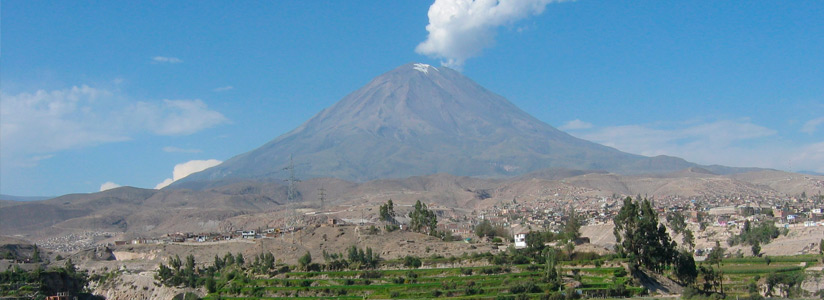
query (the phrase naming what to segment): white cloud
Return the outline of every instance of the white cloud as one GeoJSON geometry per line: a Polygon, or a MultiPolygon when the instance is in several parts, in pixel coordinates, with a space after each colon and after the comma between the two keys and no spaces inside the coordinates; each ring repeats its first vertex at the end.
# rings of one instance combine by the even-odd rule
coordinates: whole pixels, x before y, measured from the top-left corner
{"type": "Polygon", "coordinates": [[[822,124],[824,124],[824,116],[819,118],[807,121],[803,126],[801,130],[803,132],[807,133],[812,134],[816,131],[818,126],[822,124]]]}
{"type": "Polygon", "coordinates": [[[234,89],[234,87],[232,86],[222,86],[224,87],[219,87],[212,90],[215,92],[219,92],[228,91],[234,89]]]}
{"type": "Polygon", "coordinates": [[[163,152],[174,153],[199,153],[203,151],[199,149],[188,149],[180,148],[172,146],[167,146],[162,148],[163,152]]]}
{"type": "Polygon", "coordinates": [[[460,68],[468,58],[478,56],[483,49],[493,45],[497,27],[513,23],[532,15],[538,15],[542,13],[546,5],[553,2],[560,2],[564,0],[477,0],[473,1],[463,0],[436,0],[430,7],[428,12],[429,24],[425,27],[429,33],[427,39],[416,47],[416,52],[428,56],[443,59],[442,64],[449,67],[460,68]]]}
{"type": "Polygon", "coordinates": [[[29,157],[37,153],[44,153],[110,142],[125,140],[129,138],[112,126],[105,124],[106,117],[94,109],[95,106],[105,106],[106,99],[111,98],[112,93],[84,85],[79,87],[75,86],[69,89],[49,91],[39,90],[33,93],[22,93],[14,95],[1,94],[3,100],[0,104],[0,148],[4,157],[10,155],[29,157]]]}
{"type": "Polygon", "coordinates": [[[160,103],[137,102],[124,118],[131,118],[134,124],[142,124],[147,129],[159,135],[187,135],[229,121],[222,114],[216,111],[209,110],[206,104],[200,100],[164,100],[160,103]]]}
{"type": "Polygon", "coordinates": [[[152,58],[153,62],[158,63],[169,63],[174,64],[183,62],[182,60],[176,57],[175,57],[156,56],[152,58]]]}
{"type": "Polygon", "coordinates": [[[93,146],[101,144],[129,140],[133,135],[146,132],[162,135],[181,135],[190,134],[228,121],[221,113],[209,109],[202,100],[167,100],[152,102],[134,102],[118,92],[114,92],[82,85],[66,89],[49,91],[41,90],[31,93],[7,94],[0,92],[0,157],[4,166],[34,166],[40,160],[49,158],[56,152],[93,146]]]}
{"type": "Polygon", "coordinates": [[[622,150],[627,152],[649,156],[666,155],[680,157],[690,161],[702,164],[716,164],[743,167],[759,167],[798,171],[805,170],[820,171],[824,170],[824,142],[805,144],[790,143],[781,139],[775,130],[754,124],[748,120],[722,120],[713,122],[664,126],[659,124],[632,125],[600,127],[574,132],[575,136],[622,150]]]}
{"type": "Polygon", "coordinates": [[[100,187],[99,191],[104,191],[120,187],[122,186],[113,182],[104,182],[100,187]]]}
{"type": "Polygon", "coordinates": [[[559,128],[559,129],[564,130],[575,130],[588,129],[593,127],[593,124],[579,120],[580,119],[576,119],[566,123],[560,127],[559,128]]]}
{"type": "Polygon", "coordinates": [[[803,171],[814,171],[820,173],[824,173],[824,142],[818,142],[802,148],[792,157],[793,161],[791,163],[799,165],[795,167],[796,170],[803,171]]]}
{"type": "Polygon", "coordinates": [[[156,185],[154,189],[161,189],[169,185],[174,182],[194,173],[199,172],[214,166],[218,165],[223,162],[218,160],[212,159],[207,160],[193,160],[183,163],[175,165],[173,172],[173,177],[165,179],[164,181],[156,185]]]}

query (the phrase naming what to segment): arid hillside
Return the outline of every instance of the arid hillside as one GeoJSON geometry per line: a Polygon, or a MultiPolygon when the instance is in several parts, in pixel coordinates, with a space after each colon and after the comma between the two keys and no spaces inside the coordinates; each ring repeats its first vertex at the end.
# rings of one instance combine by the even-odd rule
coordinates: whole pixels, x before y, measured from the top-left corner
{"type": "Polygon", "coordinates": [[[178,232],[225,232],[246,228],[284,226],[291,211],[299,211],[309,223],[322,223],[328,217],[352,219],[360,218],[377,221],[377,206],[391,198],[397,204],[400,216],[405,214],[417,199],[432,204],[445,216],[472,217],[473,213],[514,199],[526,203],[533,201],[561,201],[574,202],[578,199],[640,194],[653,198],[679,197],[686,198],[729,197],[746,197],[754,199],[780,199],[801,194],[818,195],[824,188],[824,177],[773,171],[762,171],[732,175],[717,175],[702,169],[693,168],[673,173],[652,176],[620,175],[601,172],[576,172],[568,170],[544,171],[511,179],[482,179],[441,174],[356,183],[335,179],[312,179],[297,183],[298,198],[291,203],[287,201],[287,188],[282,181],[241,182],[199,190],[175,189],[151,190],[126,187],[90,194],[74,194],[43,201],[25,202],[3,202],[0,208],[0,234],[39,242],[72,234],[106,233],[95,238],[131,238],[141,236],[158,236],[178,232]],[[322,187],[325,196],[321,204],[320,191],[322,187]]]}

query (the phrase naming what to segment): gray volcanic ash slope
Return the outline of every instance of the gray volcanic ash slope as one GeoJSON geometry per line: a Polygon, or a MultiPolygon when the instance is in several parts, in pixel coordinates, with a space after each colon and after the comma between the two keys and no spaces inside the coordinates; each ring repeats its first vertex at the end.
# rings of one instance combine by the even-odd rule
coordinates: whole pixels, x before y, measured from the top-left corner
{"type": "Polygon", "coordinates": [[[193,188],[202,185],[194,182],[226,182],[250,179],[283,178],[285,174],[282,170],[289,162],[290,155],[294,156],[295,167],[301,177],[330,177],[359,181],[441,173],[463,176],[488,177],[504,177],[524,174],[547,168],[560,168],[586,170],[603,170],[620,173],[649,173],[674,171],[697,165],[672,157],[646,157],[622,152],[615,149],[574,137],[538,120],[500,96],[489,91],[454,70],[421,64],[406,64],[377,77],[369,83],[318,114],[299,127],[254,150],[234,157],[219,165],[188,177],[172,186],[193,188]]]}

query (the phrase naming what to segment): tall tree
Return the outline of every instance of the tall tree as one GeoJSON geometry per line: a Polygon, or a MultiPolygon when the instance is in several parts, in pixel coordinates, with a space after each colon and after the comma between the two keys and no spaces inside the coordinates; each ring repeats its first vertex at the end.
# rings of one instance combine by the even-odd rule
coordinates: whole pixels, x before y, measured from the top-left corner
{"type": "Polygon", "coordinates": [[[688,285],[692,285],[695,281],[698,275],[698,271],[692,254],[684,250],[680,250],[677,255],[674,264],[674,274],[682,284],[688,285]]]}
{"type": "Polygon", "coordinates": [[[683,233],[682,241],[685,246],[687,246],[689,250],[693,250],[695,246],[694,237],[694,236],[693,232],[689,229],[685,229],[683,233]]]}
{"type": "Polygon", "coordinates": [[[484,220],[474,227],[475,233],[479,238],[486,237],[493,237],[494,235],[494,230],[489,220],[484,220]]]}
{"type": "Polygon", "coordinates": [[[821,239],[819,243],[819,254],[824,254],[824,239],[821,239]]]}
{"type": "Polygon", "coordinates": [[[643,266],[655,272],[661,272],[664,268],[672,263],[675,257],[677,244],[671,240],[665,226],[658,223],[658,217],[649,200],[644,199],[640,204],[628,197],[624,201],[622,208],[614,218],[614,234],[618,243],[615,248],[619,254],[630,259],[635,265],[643,266]]]}
{"type": "Polygon", "coordinates": [[[717,285],[719,286],[721,294],[724,294],[723,281],[723,273],[721,269],[721,263],[723,258],[725,254],[726,249],[722,248],[719,241],[716,240],[714,248],[710,252],[707,256],[705,261],[710,264],[716,264],[717,270],[716,275],[717,285]]]}
{"type": "Polygon", "coordinates": [[[312,260],[311,254],[308,251],[304,254],[306,255],[301,256],[298,261],[299,265],[302,270],[307,270],[309,265],[311,264],[312,260]]]}
{"type": "Polygon", "coordinates": [[[386,203],[380,206],[379,212],[379,216],[381,221],[390,223],[394,224],[396,215],[394,210],[394,206],[393,202],[390,198],[386,203]]]}
{"type": "Polygon", "coordinates": [[[760,243],[757,241],[755,241],[752,245],[751,249],[753,256],[760,256],[761,248],[760,243]]]}
{"type": "Polygon", "coordinates": [[[410,221],[410,230],[416,232],[420,232],[427,233],[430,235],[437,235],[437,217],[434,212],[428,209],[426,205],[419,200],[415,204],[413,211],[409,213],[410,221]]]}
{"type": "Polygon", "coordinates": [[[35,244],[33,245],[32,262],[36,263],[41,262],[40,252],[38,246],[35,244]]]}
{"type": "Polygon", "coordinates": [[[561,274],[557,266],[558,259],[557,254],[558,251],[551,247],[544,250],[545,263],[545,267],[544,282],[549,283],[549,289],[552,290],[558,287],[561,283],[561,274]]]}
{"type": "Polygon", "coordinates": [[[220,257],[216,254],[214,258],[214,265],[215,269],[220,270],[223,268],[224,262],[220,257]]]}
{"type": "Polygon", "coordinates": [[[574,208],[570,208],[567,214],[568,217],[564,226],[563,232],[565,236],[568,240],[573,241],[581,237],[580,229],[582,225],[582,217],[578,215],[574,208]]]}

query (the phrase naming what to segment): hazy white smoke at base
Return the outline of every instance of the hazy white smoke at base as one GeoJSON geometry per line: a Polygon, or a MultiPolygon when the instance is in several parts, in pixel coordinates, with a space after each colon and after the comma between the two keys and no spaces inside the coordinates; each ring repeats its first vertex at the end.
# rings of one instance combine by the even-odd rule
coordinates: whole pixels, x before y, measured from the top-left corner
{"type": "Polygon", "coordinates": [[[110,182],[106,182],[101,185],[99,190],[100,192],[116,188],[121,187],[121,185],[108,181],[110,182]]]}
{"type": "Polygon", "coordinates": [[[546,5],[553,2],[560,2],[564,0],[436,0],[430,7],[428,12],[429,24],[426,28],[429,33],[427,40],[418,45],[415,49],[417,53],[437,58],[443,59],[442,64],[448,67],[460,68],[468,58],[478,56],[483,49],[489,47],[494,43],[495,29],[500,26],[520,20],[527,17],[531,14],[538,15],[542,13],[546,5]]]}
{"type": "Polygon", "coordinates": [[[214,166],[218,165],[223,162],[215,159],[210,159],[208,160],[193,160],[183,163],[175,165],[173,172],[173,177],[165,179],[164,181],[156,185],[154,189],[161,189],[180,179],[181,179],[191,174],[199,172],[214,166]]]}

